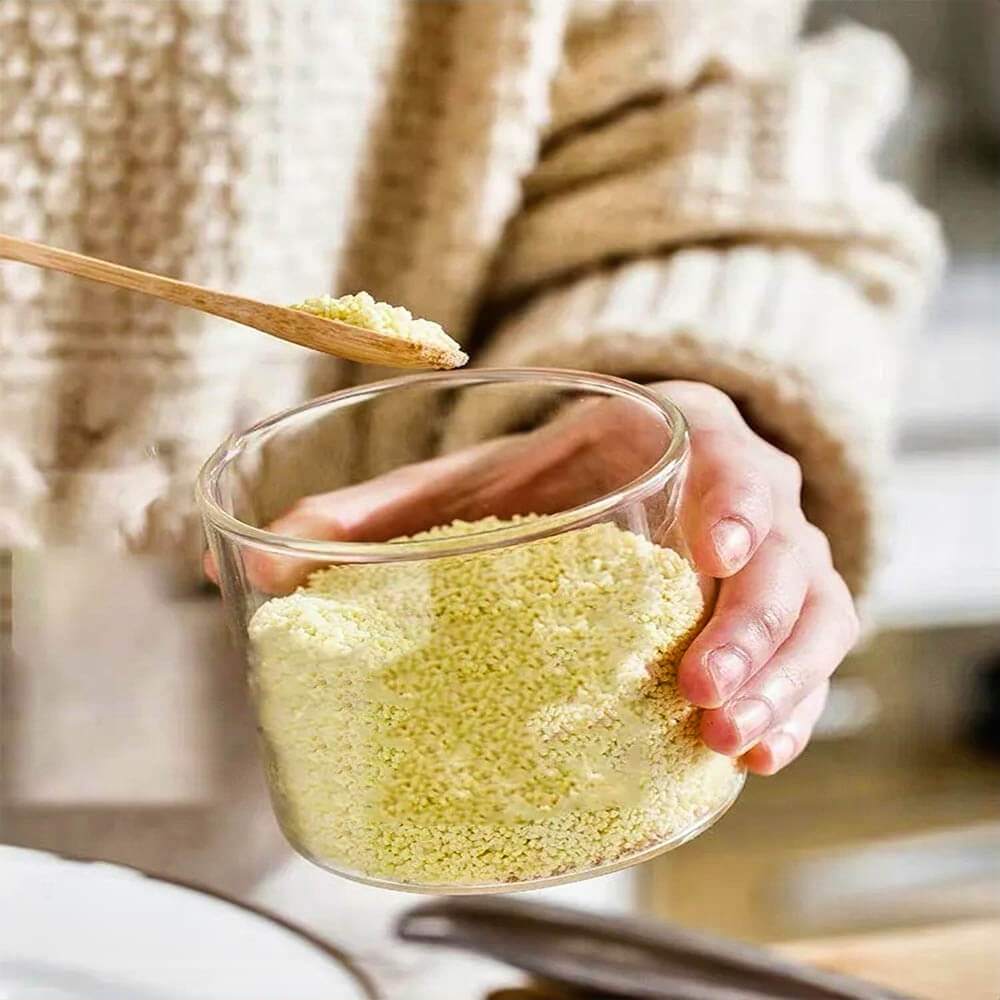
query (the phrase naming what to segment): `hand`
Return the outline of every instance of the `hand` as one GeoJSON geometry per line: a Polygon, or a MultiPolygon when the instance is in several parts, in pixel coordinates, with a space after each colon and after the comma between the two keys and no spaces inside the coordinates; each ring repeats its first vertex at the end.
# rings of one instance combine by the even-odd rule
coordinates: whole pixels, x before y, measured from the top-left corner
{"type": "Polygon", "coordinates": [[[832,673],[858,638],[859,624],[848,588],[833,566],[826,536],[806,520],[800,505],[801,473],[796,462],[752,432],[728,397],[714,388],[698,383],[670,382],[659,387],[686,413],[691,428],[692,460],[683,508],[686,534],[697,569],[723,580],[711,619],[686,652],[679,669],[679,686],[687,698],[704,709],[701,732],[707,745],[721,753],[741,756],[749,770],[759,774],[773,774],[801,753],[824,706],[832,673]]]}
{"type": "MultiPolygon", "coordinates": [[[[857,638],[858,622],[847,586],[833,567],[825,535],[806,520],[800,505],[801,474],[796,462],[752,432],[728,396],[705,384],[674,381],[655,386],[684,410],[691,430],[692,454],[682,512],[684,533],[698,571],[722,581],[712,617],[679,664],[679,685],[686,698],[703,709],[702,734],[707,745],[722,754],[741,757],[752,772],[771,775],[801,753],[824,706],[830,676],[857,638]]],[[[325,540],[383,540],[453,520],[562,510],[628,482],[655,461],[664,442],[625,404],[591,401],[572,408],[536,431],[511,436],[396,470],[359,485],[304,498],[270,527],[279,533],[325,540]]],[[[313,567],[299,559],[248,553],[246,570],[256,587],[268,593],[289,593],[313,567]]],[[[215,580],[214,564],[206,558],[206,571],[215,580]]]]}

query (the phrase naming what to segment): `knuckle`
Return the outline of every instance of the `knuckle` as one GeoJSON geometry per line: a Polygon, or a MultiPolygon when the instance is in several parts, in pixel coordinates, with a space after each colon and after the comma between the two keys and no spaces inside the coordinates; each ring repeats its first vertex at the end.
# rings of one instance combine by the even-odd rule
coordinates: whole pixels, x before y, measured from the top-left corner
{"type": "Polygon", "coordinates": [[[800,462],[793,455],[765,439],[755,436],[760,453],[772,476],[779,480],[783,486],[789,484],[794,487],[801,487],[802,481],[802,470],[800,462]]]}
{"type": "Polygon", "coordinates": [[[833,569],[831,573],[833,580],[833,585],[836,592],[846,605],[848,605],[853,611],[855,606],[853,597],[849,587],[840,573],[833,569]]]}
{"type": "Polygon", "coordinates": [[[758,468],[748,467],[741,472],[739,485],[734,494],[737,505],[748,506],[756,510],[765,506],[769,511],[771,507],[771,486],[766,477],[758,468]]]}
{"type": "Polygon", "coordinates": [[[796,497],[801,491],[803,480],[803,474],[801,465],[798,459],[786,453],[782,453],[779,465],[784,482],[792,489],[796,497]]]}
{"type": "Polygon", "coordinates": [[[716,418],[722,418],[729,422],[736,421],[743,422],[738,408],[728,394],[711,384],[700,382],[673,382],[667,388],[667,394],[682,399],[688,409],[716,418]]]}
{"type": "Polygon", "coordinates": [[[702,497],[706,510],[717,516],[731,517],[742,520],[757,533],[758,541],[764,538],[771,522],[773,508],[771,494],[768,484],[754,469],[740,471],[739,479],[735,481],[722,481],[709,484],[702,497]]]}
{"type": "Polygon", "coordinates": [[[806,521],[803,530],[803,544],[810,556],[821,566],[832,566],[832,552],[827,534],[810,522],[806,521]]]}
{"type": "Polygon", "coordinates": [[[791,662],[781,662],[776,665],[774,680],[775,690],[781,693],[775,700],[786,705],[794,705],[798,703],[805,692],[808,685],[808,671],[791,662]]]}
{"type": "Polygon", "coordinates": [[[696,460],[700,459],[708,471],[713,471],[720,466],[730,472],[727,478],[732,479],[737,472],[740,481],[746,480],[760,484],[760,487],[769,487],[768,478],[756,467],[748,453],[746,437],[739,429],[716,424],[692,428],[692,441],[696,460]]]}
{"type": "Polygon", "coordinates": [[[800,582],[810,577],[807,555],[798,539],[782,531],[772,531],[768,539],[769,543],[777,550],[777,554],[785,568],[785,573],[792,572],[800,582]]]}
{"type": "Polygon", "coordinates": [[[720,455],[733,450],[735,442],[733,432],[727,428],[716,426],[707,426],[691,430],[693,437],[702,454],[709,453],[714,456],[720,455]]]}
{"type": "Polygon", "coordinates": [[[758,606],[753,613],[753,619],[756,629],[772,647],[777,646],[787,638],[791,631],[794,621],[794,616],[788,607],[780,601],[771,600],[758,606]]]}
{"type": "Polygon", "coordinates": [[[687,383],[695,395],[707,406],[724,410],[734,414],[738,411],[730,396],[714,385],[703,382],[687,383]]]}
{"type": "Polygon", "coordinates": [[[860,620],[852,604],[839,601],[828,601],[822,612],[821,619],[825,633],[830,637],[828,649],[836,661],[831,664],[830,673],[838,666],[844,656],[848,654],[857,642],[861,632],[860,620]]]}
{"type": "Polygon", "coordinates": [[[853,603],[848,603],[845,607],[843,613],[843,626],[848,648],[852,648],[857,642],[860,636],[861,630],[861,625],[859,617],[853,603]]]}
{"type": "Polygon", "coordinates": [[[828,594],[829,612],[832,621],[843,640],[845,647],[849,649],[854,646],[861,634],[861,622],[851,594],[846,584],[838,573],[832,571],[828,594]]]}

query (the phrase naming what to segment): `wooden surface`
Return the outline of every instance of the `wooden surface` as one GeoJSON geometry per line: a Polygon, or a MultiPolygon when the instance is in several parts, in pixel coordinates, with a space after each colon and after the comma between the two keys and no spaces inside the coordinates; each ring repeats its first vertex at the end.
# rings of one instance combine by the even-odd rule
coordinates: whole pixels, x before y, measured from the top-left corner
{"type": "Polygon", "coordinates": [[[0,235],[0,257],[67,273],[134,291],[227,319],[301,346],[361,363],[403,368],[455,368],[465,363],[468,357],[459,351],[448,351],[437,345],[390,336],[297,310],[214,290],[11,236],[0,235]]]}
{"type": "Polygon", "coordinates": [[[1000,920],[984,920],[878,933],[804,941],[778,946],[778,950],[789,957],[831,970],[853,975],[926,1000],[998,1000],[1000,996],[1000,920]]]}
{"type": "MultiPolygon", "coordinates": [[[[876,983],[923,1000],[998,1000],[1000,996],[1000,921],[979,921],[884,933],[825,939],[775,946],[778,951],[791,958],[876,983]]],[[[489,994],[489,1000],[571,1000],[571,995],[554,988],[528,986],[497,990],[489,994]]]]}

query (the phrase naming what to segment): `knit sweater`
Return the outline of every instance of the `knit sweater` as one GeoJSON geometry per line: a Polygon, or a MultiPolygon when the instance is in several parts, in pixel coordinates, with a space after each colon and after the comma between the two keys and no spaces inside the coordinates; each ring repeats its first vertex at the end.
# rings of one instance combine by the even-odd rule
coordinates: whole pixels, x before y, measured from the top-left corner
{"type": "MultiPolygon", "coordinates": [[[[872,171],[871,151],[903,100],[906,68],[889,39],[854,27],[798,45],[799,0],[580,4],[342,3],[329,18],[310,3],[8,2],[0,10],[1,229],[132,264],[281,301],[320,291],[366,289],[432,318],[465,340],[484,302],[502,299],[507,318],[486,330],[476,363],[583,366],[640,378],[703,378],[734,394],[757,427],[797,455],[805,468],[807,512],[829,533],[838,565],[858,591],[871,568],[873,488],[885,455],[898,344],[941,260],[935,221],[872,171]]],[[[305,395],[371,376],[198,314],[19,265],[0,269],[0,407],[0,540],[10,545],[97,537],[139,548],[168,545],[192,561],[199,542],[189,485],[199,462],[227,432],[305,395]]],[[[389,411],[373,427],[372,468],[397,460],[408,443],[389,411]]]]}
{"type": "MultiPolygon", "coordinates": [[[[853,26],[804,42],[798,39],[804,0],[662,0],[646,3],[546,0],[485,3],[341,0],[331,8],[301,0],[3,0],[0,15],[0,230],[276,302],[363,288],[439,322],[472,350],[474,364],[583,367],[650,381],[675,377],[708,381],[731,393],[754,428],[801,460],[806,514],[828,533],[837,566],[861,594],[876,551],[877,483],[886,465],[900,349],[942,264],[936,221],[873,169],[872,152],[905,98],[907,69],[890,39],[853,26]]],[[[80,540],[175,553],[184,567],[196,566],[201,541],[191,493],[197,466],[227,433],[309,395],[387,374],[323,358],[213,318],[64,276],[6,263],[0,266],[0,547],[80,540]]],[[[385,404],[373,419],[362,451],[371,473],[414,452],[420,421],[385,404]]],[[[493,411],[468,416],[449,431],[456,443],[496,430],[517,415],[493,411]]]]}

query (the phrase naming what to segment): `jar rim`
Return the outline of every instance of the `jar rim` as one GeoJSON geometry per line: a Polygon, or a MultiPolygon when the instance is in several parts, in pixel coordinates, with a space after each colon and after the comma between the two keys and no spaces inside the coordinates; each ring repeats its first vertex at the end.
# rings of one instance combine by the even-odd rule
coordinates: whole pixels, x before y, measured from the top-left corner
{"type": "Polygon", "coordinates": [[[226,439],[203,464],[196,481],[196,496],[203,518],[218,531],[255,548],[275,553],[343,563],[408,561],[476,553],[540,539],[596,523],[616,508],[642,500],[660,490],[683,466],[689,450],[689,433],[685,416],[673,402],[643,386],[618,377],[564,369],[546,368],[493,368],[406,375],[331,393],[279,412],[226,439]],[[321,409],[346,407],[418,385],[452,387],[535,382],[545,389],[589,389],[599,395],[630,399],[662,417],[670,431],[670,442],[655,463],[638,476],[617,489],[569,509],[482,532],[417,540],[372,542],[319,540],[286,535],[248,524],[225,510],[220,499],[220,479],[227,468],[255,441],[283,423],[321,409]]]}

